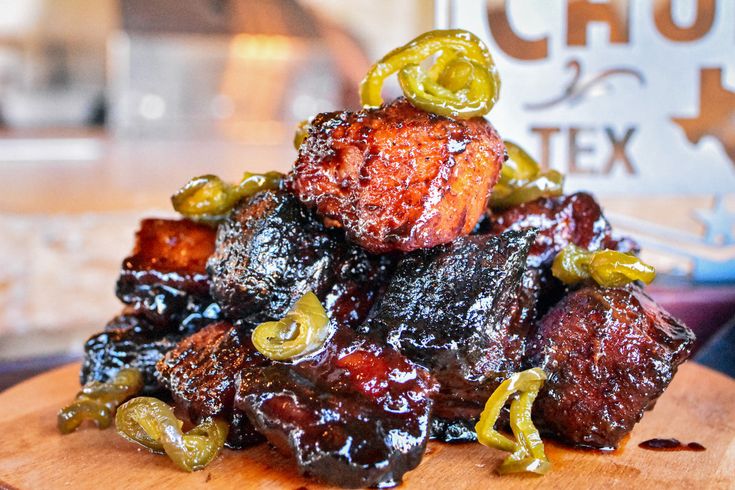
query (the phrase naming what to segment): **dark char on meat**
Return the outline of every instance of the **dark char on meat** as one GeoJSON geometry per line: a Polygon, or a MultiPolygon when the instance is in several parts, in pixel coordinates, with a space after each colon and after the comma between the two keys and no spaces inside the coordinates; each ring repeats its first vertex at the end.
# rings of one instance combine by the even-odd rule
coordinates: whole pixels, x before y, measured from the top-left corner
{"type": "Polygon", "coordinates": [[[206,260],[214,249],[215,233],[213,228],[186,220],[147,219],[141,222],[132,255],[123,261],[117,287],[117,295],[126,305],[122,314],[112,320],[102,332],[91,337],[85,345],[85,353],[81,375],[82,384],[90,380],[109,381],[123,367],[137,368],[143,372],[146,393],[156,392],[161,388],[155,376],[155,364],[185,336],[218,319],[220,315],[219,306],[209,297],[209,282],[205,268],[206,260]]]}
{"type": "Polygon", "coordinates": [[[587,286],[569,294],[542,318],[528,344],[528,365],[541,368],[550,376],[534,405],[534,420],[544,433],[571,444],[599,448],[615,448],[668,386],[678,367],[689,355],[695,338],[691,330],[663,310],[637,286],[607,289],[596,286],[587,286]]]}
{"type": "Polygon", "coordinates": [[[331,484],[347,487],[390,486],[400,483],[404,473],[416,467],[421,461],[429,437],[429,420],[436,383],[428,372],[389,347],[357,334],[347,327],[338,327],[323,351],[292,364],[278,363],[262,368],[247,368],[243,371],[235,403],[236,408],[246,414],[258,431],[283,452],[293,456],[300,472],[331,484]]]}
{"type": "Polygon", "coordinates": [[[85,352],[80,376],[82,384],[91,381],[107,382],[114,378],[120,369],[128,367],[140,370],[143,375],[145,393],[153,393],[159,391],[160,387],[155,376],[155,365],[165,352],[175,347],[182,335],[177,333],[161,334],[156,332],[156,327],[150,324],[146,318],[139,315],[122,314],[110,321],[103,332],[93,335],[84,345],[85,352]]]}
{"type": "Polygon", "coordinates": [[[123,261],[120,276],[117,283],[116,292],[122,302],[135,308],[151,314],[153,320],[169,320],[178,313],[176,308],[186,304],[185,298],[192,297],[202,300],[209,298],[209,280],[205,268],[207,260],[214,250],[215,238],[215,231],[212,227],[187,220],[146,219],[141,222],[133,253],[123,261]],[[167,293],[171,296],[156,302],[156,297],[167,293]]]}
{"type": "Polygon", "coordinates": [[[186,411],[190,419],[195,422],[209,416],[220,416],[231,422],[227,443],[229,447],[242,448],[259,442],[263,440],[243,414],[233,408],[237,380],[241,371],[246,368],[265,365],[271,363],[255,349],[250,339],[250,333],[242,328],[238,328],[227,322],[219,322],[210,325],[184,339],[158,362],[157,375],[162,385],[170,391],[177,406],[186,411]]]}
{"type": "Polygon", "coordinates": [[[518,293],[525,267],[527,253],[535,237],[534,230],[509,231],[499,236],[472,236],[459,238],[448,244],[411,253],[399,262],[393,277],[369,318],[359,331],[386,342],[415,362],[428,368],[441,384],[441,391],[436,395],[434,437],[444,440],[465,440],[474,438],[467,425],[478,417],[487,398],[505,377],[520,369],[524,350],[525,326],[512,323],[513,313],[529,299],[518,293]]]}
{"type": "Polygon", "coordinates": [[[241,203],[219,227],[215,253],[209,260],[207,268],[211,277],[211,291],[227,317],[255,325],[262,322],[282,318],[295,301],[311,290],[326,305],[331,318],[341,324],[358,325],[362,322],[392,269],[392,259],[386,256],[372,256],[359,247],[347,243],[339,231],[326,228],[317,217],[286,192],[264,191],[241,203]]]}

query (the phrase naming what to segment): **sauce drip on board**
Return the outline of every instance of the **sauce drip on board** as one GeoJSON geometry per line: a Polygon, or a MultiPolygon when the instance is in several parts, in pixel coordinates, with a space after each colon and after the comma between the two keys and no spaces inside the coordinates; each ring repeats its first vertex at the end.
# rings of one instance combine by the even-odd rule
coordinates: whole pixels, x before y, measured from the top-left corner
{"type": "Polygon", "coordinates": [[[639,444],[639,447],[650,450],[661,451],[692,451],[699,452],[707,450],[704,446],[696,442],[691,442],[685,445],[675,438],[655,438],[643,442],[639,444]]]}

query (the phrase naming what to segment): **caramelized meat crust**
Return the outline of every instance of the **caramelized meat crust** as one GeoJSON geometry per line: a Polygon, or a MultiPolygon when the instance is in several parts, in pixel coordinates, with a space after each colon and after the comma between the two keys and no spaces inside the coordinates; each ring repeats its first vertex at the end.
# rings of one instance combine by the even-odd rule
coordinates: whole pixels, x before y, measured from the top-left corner
{"type": "Polygon", "coordinates": [[[424,112],[402,98],[376,109],[366,109],[355,113],[339,112],[319,114],[313,121],[308,135],[301,147],[290,180],[290,187],[302,202],[317,210],[319,214],[344,228],[347,238],[373,253],[381,253],[395,250],[409,251],[449,242],[472,231],[483,212],[489,192],[496,182],[505,156],[505,148],[501,139],[490,124],[484,119],[456,120],[424,112]]]}
{"type": "Polygon", "coordinates": [[[124,314],[112,319],[103,332],[93,335],[85,344],[80,380],[82,384],[91,381],[109,382],[114,378],[120,369],[127,367],[141,370],[144,380],[144,392],[151,393],[160,391],[161,387],[155,376],[155,366],[165,353],[174,348],[183,335],[176,333],[161,334],[158,328],[150,323],[145,317],[124,314]]]}
{"type": "Polygon", "coordinates": [[[482,222],[479,232],[497,235],[510,230],[536,229],[538,233],[529,253],[527,262],[528,268],[523,280],[523,293],[528,299],[515,313],[514,324],[524,324],[528,329],[536,319],[542,315],[564,295],[564,286],[551,275],[551,266],[556,255],[565,247],[571,244],[593,251],[603,249],[608,249],[637,253],[639,249],[637,244],[629,238],[619,239],[614,237],[611,226],[602,213],[600,206],[590,194],[579,192],[574,194],[550,198],[542,198],[497,212],[493,212],[482,222]]]}
{"type": "Polygon", "coordinates": [[[523,339],[505,319],[518,300],[517,295],[525,267],[526,256],[535,236],[533,231],[508,232],[500,236],[478,236],[462,237],[448,244],[411,253],[401,260],[391,281],[366,323],[359,328],[360,332],[383,339],[412,360],[437,372],[446,370],[467,380],[482,381],[490,374],[498,372],[514,372],[519,365],[523,350],[523,339]]]}
{"type": "Polygon", "coordinates": [[[339,323],[357,324],[363,320],[392,269],[392,260],[387,257],[371,256],[361,249],[346,242],[338,231],[326,229],[319,220],[289,193],[265,191],[242,203],[219,228],[215,252],[207,264],[211,278],[211,292],[229,318],[255,323],[281,318],[297,299],[309,291],[314,292],[326,305],[331,318],[339,323]]]}
{"type": "Polygon", "coordinates": [[[382,295],[395,268],[396,258],[388,255],[369,255],[361,247],[351,246],[338,272],[337,279],[323,301],[328,316],[335,324],[356,328],[364,322],[377,299],[382,295]]]}
{"type": "Polygon", "coordinates": [[[474,438],[470,422],[479,416],[488,397],[507,375],[521,369],[527,325],[513,322],[516,310],[530,307],[525,302],[535,299],[522,296],[520,286],[526,263],[526,256],[535,236],[535,231],[526,230],[507,233],[497,237],[488,235],[458,238],[452,243],[410,253],[397,266],[396,271],[384,294],[374,308],[368,320],[359,330],[391,345],[415,362],[428,368],[440,383],[440,391],[436,394],[432,437],[446,441],[467,440],[474,438]]]}
{"type": "Polygon", "coordinates": [[[602,213],[600,206],[590,194],[579,192],[574,194],[550,198],[542,198],[497,212],[493,212],[484,223],[484,228],[479,232],[497,235],[509,230],[519,230],[533,228],[538,229],[538,235],[529,253],[528,262],[529,267],[545,269],[549,269],[558,252],[568,245],[572,244],[592,251],[606,248],[629,252],[638,252],[638,245],[628,239],[618,240],[613,236],[611,226],[602,213]]]}
{"type": "Polygon", "coordinates": [[[180,291],[190,295],[204,296],[208,295],[209,283],[205,268],[207,259],[214,252],[215,232],[212,227],[187,220],[146,219],[141,222],[140,230],[136,233],[136,241],[132,255],[123,261],[121,274],[117,284],[117,295],[125,304],[130,304],[147,295],[147,288],[152,285],[163,286],[180,291]]]}
{"type": "Polygon", "coordinates": [[[310,357],[292,364],[278,363],[262,368],[248,368],[243,371],[235,403],[236,408],[245,413],[258,431],[283,452],[293,456],[300,472],[331,484],[347,487],[390,486],[400,483],[403,474],[418,465],[424,453],[429,433],[429,418],[436,384],[428,373],[388,347],[359,336],[346,327],[339,326],[324,350],[310,357]]]}
{"type": "Polygon", "coordinates": [[[244,416],[233,408],[236,386],[240,371],[249,367],[266,365],[269,361],[256,350],[250,340],[250,334],[225,322],[217,322],[184,339],[158,362],[156,372],[158,379],[171,393],[177,406],[187,412],[191,420],[196,421],[208,416],[221,416],[230,421],[231,427],[228,442],[229,447],[243,447],[263,440],[244,416]]]}
{"type": "Polygon", "coordinates": [[[88,380],[109,381],[123,367],[133,367],[143,371],[146,391],[153,392],[161,389],[154,375],[155,363],[183,337],[218,319],[220,315],[220,308],[209,296],[209,281],[205,269],[206,260],[214,247],[214,230],[210,227],[183,220],[145,219],[141,223],[132,255],[124,260],[117,288],[118,297],[127,305],[122,314],[110,321],[103,332],[91,337],[86,344],[81,378],[83,383],[88,380]]]}
{"type": "Polygon", "coordinates": [[[571,444],[601,448],[615,448],[623,436],[629,432],[667,387],[678,367],[690,354],[695,337],[689,329],[660,308],[637,286],[607,289],[594,286],[587,286],[569,294],[540,320],[535,334],[529,339],[528,365],[544,369],[549,377],[534,405],[534,419],[544,433],[571,444]]]}

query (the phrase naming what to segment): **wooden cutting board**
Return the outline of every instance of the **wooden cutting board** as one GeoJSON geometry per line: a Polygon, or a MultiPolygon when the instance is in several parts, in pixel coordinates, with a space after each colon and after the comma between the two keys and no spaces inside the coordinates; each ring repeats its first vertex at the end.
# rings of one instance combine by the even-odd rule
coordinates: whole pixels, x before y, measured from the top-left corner
{"type": "MultiPolygon", "coordinates": [[[[506,454],[476,444],[454,445],[431,443],[420,467],[407,474],[401,489],[486,489],[498,486],[517,488],[697,488],[735,488],[735,380],[693,363],[682,367],[669,389],[635,429],[623,449],[611,454],[579,451],[548,444],[547,453],[553,465],[552,471],[544,477],[519,475],[499,477],[493,472],[506,454]],[[708,448],[705,452],[655,452],[639,448],[638,444],[646,439],[675,437],[686,443],[696,441],[708,448]]],[[[35,489],[130,489],[249,488],[298,490],[324,488],[315,482],[301,478],[287,459],[265,445],[241,451],[226,450],[203,471],[189,474],[176,469],[166,457],[153,455],[123,440],[111,429],[100,431],[90,426],[64,437],[55,429],[56,411],[72,399],[78,389],[77,364],[66,366],[36,377],[0,394],[0,488],[35,489]]]]}

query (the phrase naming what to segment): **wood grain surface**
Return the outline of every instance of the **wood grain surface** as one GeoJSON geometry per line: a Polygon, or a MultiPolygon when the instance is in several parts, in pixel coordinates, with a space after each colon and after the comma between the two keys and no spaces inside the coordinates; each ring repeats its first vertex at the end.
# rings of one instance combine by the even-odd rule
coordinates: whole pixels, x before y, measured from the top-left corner
{"type": "MultiPolygon", "coordinates": [[[[735,489],[735,380],[693,363],[682,367],[669,389],[635,429],[622,450],[609,454],[571,450],[547,443],[547,453],[553,465],[552,471],[544,477],[526,476],[498,476],[493,472],[506,454],[476,444],[454,445],[431,443],[420,467],[407,474],[401,489],[424,489],[553,488],[662,488],[735,489]],[[655,452],[639,448],[638,444],[648,438],[675,437],[686,443],[696,441],[708,448],[705,452],[655,452]]],[[[0,394],[0,488],[31,489],[73,488],[78,489],[178,489],[201,488],[317,489],[325,487],[299,476],[287,459],[265,445],[241,451],[226,450],[205,470],[190,474],[177,470],[166,457],[153,455],[123,440],[112,429],[101,431],[88,426],[66,437],[57,433],[55,423],[57,410],[72,399],[78,388],[78,365],[69,365],[32,379],[0,394]]]]}

